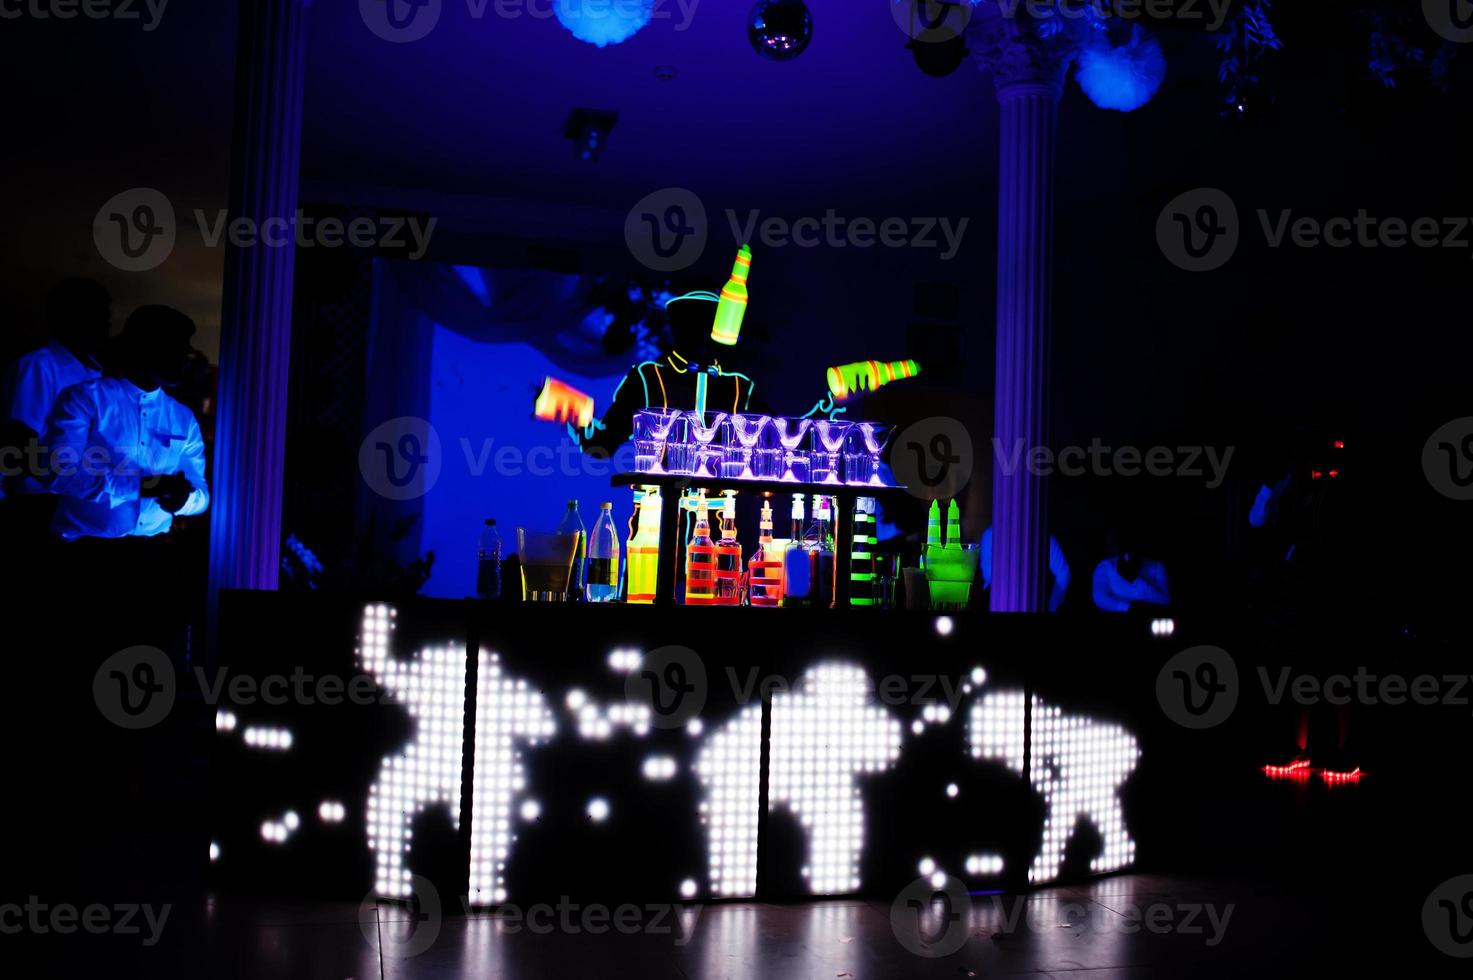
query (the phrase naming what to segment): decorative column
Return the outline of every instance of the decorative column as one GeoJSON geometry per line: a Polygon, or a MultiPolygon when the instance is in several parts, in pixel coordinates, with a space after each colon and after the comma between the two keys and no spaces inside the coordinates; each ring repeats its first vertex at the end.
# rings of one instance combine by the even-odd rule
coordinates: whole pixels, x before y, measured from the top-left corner
{"type": "Polygon", "coordinates": [[[972,26],[973,50],[993,77],[1000,106],[999,183],[994,435],[999,452],[994,452],[992,504],[993,553],[992,611],[1037,612],[1046,610],[1048,558],[1047,497],[1045,480],[1030,473],[1027,460],[1033,448],[1047,445],[1049,429],[1054,152],[1057,106],[1068,59],[1067,47],[1058,36],[1046,40],[1020,7],[1007,16],[990,3],[977,7],[972,26]],[[1003,465],[1016,458],[1017,466],[1009,473],[1003,465]]]}
{"type": "MultiPolygon", "coordinates": [[[[295,242],[295,235],[272,231],[250,248],[227,244],[222,305],[220,367],[211,511],[210,593],[212,608],[221,588],[275,589],[278,582],[295,242]]],[[[298,195],[307,0],[247,0],[240,5],[235,120],[229,216],[250,219],[257,229],[294,228],[298,195]]]]}

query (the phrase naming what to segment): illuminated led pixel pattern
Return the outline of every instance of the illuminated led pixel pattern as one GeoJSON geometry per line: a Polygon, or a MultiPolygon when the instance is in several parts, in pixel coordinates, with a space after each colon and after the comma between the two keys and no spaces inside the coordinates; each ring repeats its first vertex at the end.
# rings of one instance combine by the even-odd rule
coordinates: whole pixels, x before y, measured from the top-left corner
{"type": "Polygon", "coordinates": [[[418,723],[414,739],[400,754],[385,758],[369,794],[367,815],[369,847],[375,852],[375,893],[395,898],[412,895],[411,874],[406,862],[414,817],[433,804],[446,806],[453,824],[458,827],[461,778],[465,672],[465,650],[450,646],[424,648],[413,661],[401,662],[390,656],[390,637],[394,630],[395,611],[382,603],[365,608],[359,652],[361,667],[398,700],[418,723]]]}
{"type": "Polygon", "coordinates": [[[840,893],[860,888],[859,861],[864,843],[863,803],[856,779],[859,774],[880,772],[894,765],[900,754],[902,732],[900,722],[871,702],[872,685],[863,669],[843,663],[823,663],[808,669],[793,692],[774,692],[772,699],[769,790],[769,809],[784,805],[798,818],[808,837],[808,864],[803,871],[811,892],[818,894],[840,893]]]}
{"type": "Polygon", "coordinates": [[[478,652],[477,703],[475,725],[475,759],[472,794],[471,827],[470,900],[472,904],[495,904],[505,902],[504,873],[513,838],[511,827],[514,798],[526,789],[520,744],[535,745],[552,737],[557,731],[554,717],[542,695],[523,680],[506,676],[496,653],[478,652]]]}
{"type": "MultiPolygon", "coordinates": [[[[1029,871],[1029,880],[1038,884],[1058,878],[1065,852],[1081,816],[1094,825],[1104,841],[1100,854],[1090,864],[1095,872],[1113,871],[1134,862],[1135,845],[1126,828],[1118,792],[1138,764],[1140,753],[1136,738],[1118,725],[1102,723],[1088,717],[1071,715],[1034,697],[1032,705],[1032,748],[1031,783],[1045,798],[1045,817],[1042,846],[1029,871]]],[[[1000,761],[1021,775],[1024,767],[1024,693],[1010,691],[993,693],[974,704],[969,715],[968,736],[972,757],[1000,761]]]]}
{"type": "Polygon", "coordinates": [[[698,756],[694,769],[702,785],[701,819],[706,829],[708,844],[708,864],[711,892],[718,897],[752,897],[756,891],[762,713],[760,704],[747,706],[732,720],[708,737],[698,756]]]}

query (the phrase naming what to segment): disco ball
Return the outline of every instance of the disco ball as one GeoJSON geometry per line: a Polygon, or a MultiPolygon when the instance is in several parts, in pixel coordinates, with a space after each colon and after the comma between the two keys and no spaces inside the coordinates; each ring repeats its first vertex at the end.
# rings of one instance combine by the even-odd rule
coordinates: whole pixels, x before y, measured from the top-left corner
{"type": "Polygon", "coordinates": [[[780,61],[793,59],[805,51],[812,38],[812,16],[803,0],[760,0],[751,10],[749,21],[749,40],[754,49],[764,57],[780,61]]]}

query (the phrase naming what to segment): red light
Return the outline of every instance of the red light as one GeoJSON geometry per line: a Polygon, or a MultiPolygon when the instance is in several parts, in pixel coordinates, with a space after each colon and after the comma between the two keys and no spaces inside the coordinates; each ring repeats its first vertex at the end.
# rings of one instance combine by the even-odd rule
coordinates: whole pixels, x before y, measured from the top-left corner
{"type": "Polygon", "coordinates": [[[1337,469],[1331,469],[1329,472],[1329,477],[1336,480],[1340,475],[1340,471],[1337,469]]]}
{"type": "Polygon", "coordinates": [[[1345,448],[1345,441],[1336,439],[1333,443],[1333,448],[1340,450],[1345,448]]]}
{"type": "Polygon", "coordinates": [[[1320,470],[1312,470],[1311,475],[1311,479],[1316,480],[1322,478],[1323,474],[1320,470]]]}
{"type": "Polygon", "coordinates": [[[1347,772],[1327,770],[1321,770],[1320,775],[1326,783],[1333,785],[1352,783],[1358,783],[1364,774],[1358,766],[1352,771],[1347,772]]]}
{"type": "Polygon", "coordinates": [[[1300,781],[1306,781],[1311,776],[1310,760],[1304,760],[1297,760],[1288,765],[1281,766],[1275,765],[1266,765],[1261,768],[1265,775],[1272,779],[1286,779],[1300,781]]]}

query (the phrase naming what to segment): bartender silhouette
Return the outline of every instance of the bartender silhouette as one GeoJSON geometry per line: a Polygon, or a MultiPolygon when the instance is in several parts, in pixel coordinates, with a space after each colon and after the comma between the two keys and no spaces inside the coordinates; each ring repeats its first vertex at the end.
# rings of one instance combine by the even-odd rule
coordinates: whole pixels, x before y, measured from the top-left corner
{"type": "Polygon", "coordinates": [[[750,410],[755,384],[747,375],[724,369],[720,362],[721,344],[733,345],[736,341],[719,341],[712,327],[720,297],[708,291],[696,291],[672,298],[665,306],[672,337],[672,346],[656,359],[637,364],[624,376],[604,417],[580,429],[570,423],[570,430],[584,450],[606,457],[631,437],[634,413],[644,408],[666,408],[706,410],[734,413],[750,410]]]}

